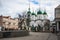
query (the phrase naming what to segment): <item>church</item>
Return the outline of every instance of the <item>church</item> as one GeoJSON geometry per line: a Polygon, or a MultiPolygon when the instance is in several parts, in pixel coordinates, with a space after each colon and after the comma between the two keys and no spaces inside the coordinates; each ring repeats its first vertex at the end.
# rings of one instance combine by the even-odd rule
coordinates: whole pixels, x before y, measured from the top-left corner
{"type": "Polygon", "coordinates": [[[42,27],[44,27],[44,23],[48,20],[48,16],[45,10],[44,11],[43,13],[40,9],[35,13],[34,11],[32,12],[30,11],[30,7],[29,10],[27,12],[27,26],[33,27],[37,28],[39,26],[43,28],[43,30],[46,29],[42,27]]]}
{"type": "Polygon", "coordinates": [[[29,8],[28,8],[28,11],[26,11],[26,13],[24,13],[25,15],[24,19],[27,19],[25,20],[25,24],[23,23],[24,26],[26,24],[26,28],[27,30],[31,30],[31,29],[38,30],[38,29],[40,30],[41,28],[44,32],[46,29],[49,29],[49,27],[48,26],[49,26],[49,19],[48,19],[48,16],[46,10],[44,10],[44,12],[42,12],[39,5],[39,8],[37,12],[34,12],[34,9],[32,13],[31,9],[30,9],[30,2],[29,2],[29,8]],[[48,25],[48,26],[47,25],[48,25]]]}

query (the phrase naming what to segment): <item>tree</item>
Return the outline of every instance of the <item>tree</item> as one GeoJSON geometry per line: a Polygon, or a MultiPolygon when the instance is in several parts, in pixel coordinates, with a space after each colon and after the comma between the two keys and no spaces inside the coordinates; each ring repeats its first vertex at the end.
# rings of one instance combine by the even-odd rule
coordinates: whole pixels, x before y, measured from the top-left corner
{"type": "Polygon", "coordinates": [[[24,29],[26,29],[26,11],[22,12],[22,15],[18,14],[19,18],[19,23],[18,24],[20,29],[22,30],[22,25],[24,25],[24,29]]]}
{"type": "Polygon", "coordinates": [[[24,18],[19,14],[18,13],[19,18],[19,22],[18,25],[21,30],[22,30],[22,25],[24,21],[25,20],[21,18],[24,18]]]}
{"type": "Polygon", "coordinates": [[[50,20],[45,20],[44,25],[44,26],[48,31],[50,27],[50,20]]]}

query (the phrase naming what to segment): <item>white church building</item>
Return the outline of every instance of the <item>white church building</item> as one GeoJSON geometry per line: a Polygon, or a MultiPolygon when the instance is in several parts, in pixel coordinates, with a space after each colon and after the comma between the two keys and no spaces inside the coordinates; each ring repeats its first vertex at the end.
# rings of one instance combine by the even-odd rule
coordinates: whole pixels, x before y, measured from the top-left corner
{"type": "MultiPolygon", "coordinates": [[[[40,5],[39,3],[39,8],[37,12],[35,10],[35,13],[33,9],[33,12],[31,12],[30,7],[30,0],[29,3],[29,7],[27,12],[26,13],[26,19],[27,17],[26,22],[27,27],[37,27],[39,26],[44,28],[42,29],[46,29],[43,27],[46,25],[44,25],[47,21],[48,19],[49,21],[48,16],[46,11],[45,9],[43,13],[40,9],[40,5]]],[[[30,28],[28,28],[28,29],[29,29],[30,28]]]]}
{"type": "MultiPolygon", "coordinates": [[[[30,18],[29,26],[34,27],[38,27],[38,25],[41,27],[44,27],[44,22],[45,24],[46,20],[48,20],[48,16],[45,10],[44,11],[43,13],[40,9],[35,13],[36,12],[31,12],[30,9],[30,7],[27,13],[27,16],[29,20],[30,18]]],[[[43,28],[43,29],[44,29],[45,28],[43,28]]]]}
{"type": "Polygon", "coordinates": [[[47,13],[45,12],[43,13],[39,10],[37,13],[37,14],[33,12],[33,13],[30,14],[30,20],[31,18],[30,26],[34,26],[35,27],[39,25],[42,27],[43,27],[43,23],[44,19],[47,19],[47,13]]]}

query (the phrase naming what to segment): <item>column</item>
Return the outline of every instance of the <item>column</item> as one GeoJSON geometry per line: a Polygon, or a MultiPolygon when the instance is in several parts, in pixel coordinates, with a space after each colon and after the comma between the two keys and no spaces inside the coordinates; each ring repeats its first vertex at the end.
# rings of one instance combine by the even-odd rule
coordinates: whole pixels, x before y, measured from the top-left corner
{"type": "Polygon", "coordinates": [[[59,31],[59,22],[57,22],[57,31],[59,31]]]}

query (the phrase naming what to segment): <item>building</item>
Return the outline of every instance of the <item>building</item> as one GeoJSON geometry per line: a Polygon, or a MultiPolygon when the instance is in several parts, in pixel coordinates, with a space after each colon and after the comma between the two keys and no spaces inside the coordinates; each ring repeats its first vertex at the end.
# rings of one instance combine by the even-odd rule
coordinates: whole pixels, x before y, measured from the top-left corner
{"type": "Polygon", "coordinates": [[[9,16],[0,16],[0,27],[2,27],[7,30],[8,28],[8,30],[11,29],[18,29],[18,18],[12,18],[9,16]]]}
{"type": "MultiPolygon", "coordinates": [[[[24,14],[26,15],[23,15],[24,17],[21,16],[20,14],[19,19],[21,22],[19,22],[19,26],[20,28],[24,28],[24,24],[25,26],[28,30],[29,30],[33,27],[35,27],[37,29],[38,28],[39,30],[38,26],[43,28],[44,30],[46,25],[44,24],[47,23],[48,17],[47,12],[46,14],[46,10],[45,9],[43,13],[40,9],[40,7],[39,5],[39,10],[36,12],[35,13],[33,9],[33,12],[31,12],[30,7],[30,2],[29,0],[29,5],[28,12],[27,10],[24,14]],[[22,17],[24,19],[21,19],[21,17],[22,17]],[[24,21],[21,21],[22,20],[24,21]],[[26,24],[27,25],[25,25],[25,24],[26,24]],[[22,27],[22,25],[23,25],[23,26],[22,27]]],[[[48,28],[48,27],[47,26],[47,28],[48,28]]]]}
{"type": "MultiPolygon", "coordinates": [[[[42,11],[39,9],[35,14],[34,10],[33,12],[30,11],[30,7],[29,9],[26,15],[27,15],[27,26],[30,27],[28,26],[32,27],[36,27],[37,28],[39,26],[43,28],[44,30],[46,28],[44,24],[46,23],[48,19],[48,16],[45,10],[42,14],[42,11]]],[[[47,26],[47,28],[48,28],[48,27],[47,26]]]]}
{"type": "Polygon", "coordinates": [[[30,14],[30,19],[29,17],[30,21],[30,26],[35,26],[33,27],[40,25],[41,26],[43,25],[41,25],[43,20],[47,19],[47,13],[45,14],[43,13],[39,10],[37,13],[37,14],[33,12],[31,13],[30,14]],[[43,17],[43,15],[44,15],[44,16],[43,17]]]}
{"type": "Polygon", "coordinates": [[[56,22],[54,21],[50,21],[50,26],[55,25],[56,27],[56,22]]]}
{"type": "Polygon", "coordinates": [[[27,24],[29,31],[33,26],[35,29],[39,29],[40,30],[41,29],[45,31],[46,27],[49,28],[47,25],[44,24],[49,23],[48,20],[50,21],[48,18],[48,16],[46,11],[45,9],[43,13],[40,9],[40,5],[39,3],[39,8],[37,12],[34,10],[33,11],[33,12],[31,12],[30,5],[30,0],[29,2],[29,7],[27,12],[26,13],[26,18],[27,16],[26,21],[26,26],[27,24]],[[35,11],[36,12],[34,12],[34,11],[35,11]]]}
{"type": "Polygon", "coordinates": [[[59,30],[60,32],[60,5],[56,7],[55,10],[55,18],[56,24],[57,28],[56,26],[58,32],[59,30]]]}

